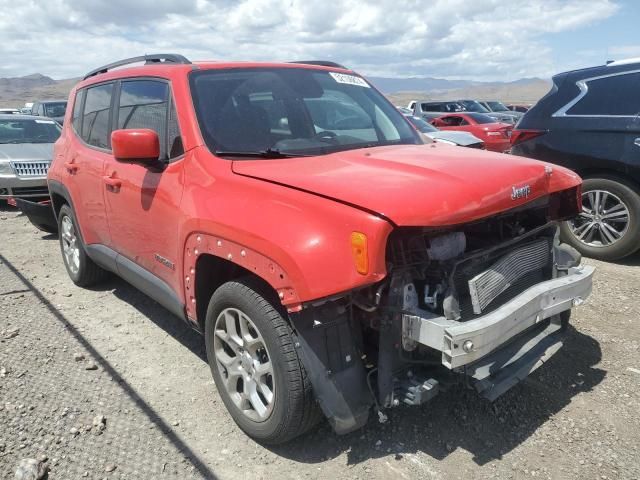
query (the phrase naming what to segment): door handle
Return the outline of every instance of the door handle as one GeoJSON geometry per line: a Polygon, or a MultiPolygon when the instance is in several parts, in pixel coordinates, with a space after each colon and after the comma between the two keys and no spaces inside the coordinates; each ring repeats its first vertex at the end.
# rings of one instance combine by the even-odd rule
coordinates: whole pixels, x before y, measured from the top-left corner
{"type": "Polygon", "coordinates": [[[634,145],[635,145],[639,147],[640,147],[640,137],[636,138],[634,141],[634,145]]]}
{"type": "Polygon", "coordinates": [[[65,162],[64,165],[67,170],[69,173],[73,173],[77,172],[78,168],[78,165],[73,161],[69,162],[65,162]]]}
{"type": "Polygon", "coordinates": [[[107,187],[113,190],[119,190],[122,184],[121,180],[114,178],[110,176],[103,176],[103,180],[107,187]]]}

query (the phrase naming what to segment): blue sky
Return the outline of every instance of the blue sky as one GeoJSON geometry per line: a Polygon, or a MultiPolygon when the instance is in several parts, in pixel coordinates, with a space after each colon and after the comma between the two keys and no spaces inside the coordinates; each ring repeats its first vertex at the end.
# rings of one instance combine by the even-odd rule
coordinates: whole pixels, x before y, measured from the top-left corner
{"type": "Polygon", "coordinates": [[[46,0],[0,0],[0,77],[17,76],[38,72],[57,78],[77,77],[96,67],[122,58],[157,52],[176,52],[195,60],[269,60],[330,59],[345,64],[366,75],[394,77],[423,76],[477,80],[514,80],[525,77],[547,77],[564,70],[603,63],[607,60],[640,55],[640,0],[273,0],[46,0]]]}
{"type": "Polygon", "coordinates": [[[636,0],[616,1],[617,11],[610,16],[593,22],[577,29],[551,34],[546,41],[553,48],[553,60],[555,65],[559,70],[591,66],[604,63],[608,60],[614,60],[632,57],[640,57],[640,2],[636,0]]]}

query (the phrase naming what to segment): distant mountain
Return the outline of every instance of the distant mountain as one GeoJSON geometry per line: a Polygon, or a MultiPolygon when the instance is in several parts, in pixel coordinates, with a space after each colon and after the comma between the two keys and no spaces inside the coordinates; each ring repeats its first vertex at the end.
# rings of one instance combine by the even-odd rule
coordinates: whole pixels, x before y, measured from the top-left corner
{"type": "Polygon", "coordinates": [[[425,90],[407,90],[383,91],[394,104],[405,107],[409,101],[419,99],[447,100],[466,99],[489,100],[497,100],[507,103],[535,103],[547,93],[551,86],[551,81],[537,78],[529,78],[508,82],[469,82],[465,85],[448,88],[425,90]]]}
{"type": "Polygon", "coordinates": [[[22,107],[27,102],[44,99],[66,99],[71,89],[78,79],[73,79],[55,80],[47,76],[36,73],[22,77],[0,78],[0,107],[22,107]]]}
{"type": "Polygon", "coordinates": [[[450,80],[437,78],[427,77],[395,78],[377,77],[367,77],[368,80],[378,89],[384,93],[391,93],[413,91],[421,91],[425,92],[433,90],[448,90],[456,88],[460,88],[479,83],[463,80],[450,80]]]}
{"type": "MultiPolygon", "coordinates": [[[[482,82],[463,80],[451,80],[428,77],[395,78],[379,77],[368,77],[369,81],[389,97],[395,104],[406,105],[410,99],[453,99],[470,98],[482,100],[500,100],[506,102],[534,103],[549,91],[550,81],[537,78],[525,78],[510,82],[482,82]]],[[[37,73],[21,77],[0,78],[0,107],[21,107],[27,102],[42,99],[54,99],[67,98],[70,90],[79,79],[56,80],[37,73]]]]}
{"type": "Polygon", "coordinates": [[[381,77],[367,77],[369,81],[385,94],[391,94],[401,92],[421,92],[448,91],[468,88],[471,87],[499,87],[513,85],[528,85],[537,83],[542,80],[538,78],[525,78],[509,82],[488,82],[461,80],[452,80],[428,77],[393,78],[381,77]]]}

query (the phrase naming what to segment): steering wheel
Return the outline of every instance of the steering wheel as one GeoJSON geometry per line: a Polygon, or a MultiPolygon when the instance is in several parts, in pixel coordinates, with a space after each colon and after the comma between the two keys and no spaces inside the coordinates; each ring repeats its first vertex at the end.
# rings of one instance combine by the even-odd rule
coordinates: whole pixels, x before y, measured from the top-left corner
{"type": "Polygon", "coordinates": [[[323,141],[327,141],[330,143],[337,143],[336,139],[337,135],[335,132],[334,132],[326,130],[319,132],[314,135],[313,138],[316,139],[323,141]]]}

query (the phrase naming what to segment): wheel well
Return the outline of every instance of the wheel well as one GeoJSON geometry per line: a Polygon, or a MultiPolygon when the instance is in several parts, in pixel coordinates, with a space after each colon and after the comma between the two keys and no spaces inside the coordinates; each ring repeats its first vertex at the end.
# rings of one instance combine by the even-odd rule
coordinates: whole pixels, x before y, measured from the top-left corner
{"type": "MultiPolygon", "coordinates": [[[[210,299],[214,292],[222,285],[227,282],[241,278],[252,277],[261,288],[261,294],[271,301],[275,308],[282,308],[276,290],[263,279],[254,273],[234,263],[220,257],[213,255],[204,254],[199,256],[196,262],[195,275],[195,287],[196,309],[197,320],[200,327],[204,332],[206,314],[210,299]]],[[[285,310],[285,318],[289,318],[288,317],[285,310]]]]}
{"type": "Polygon", "coordinates": [[[575,171],[584,179],[595,178],[601,178],[615,181],[625,185],[639,193],[640,193],[640,184],[632,179],[625,177],[624,174],[616,171],[601,169],[583,169],[575,171]]]}
{"type": "Polygon", "coordinates": [[[63,205],[68,203],[66,199],[61,195],[56,193],[51,193],[52,204],[53,208],[56,218],[58,217],[58,214],[63,205]]]}

